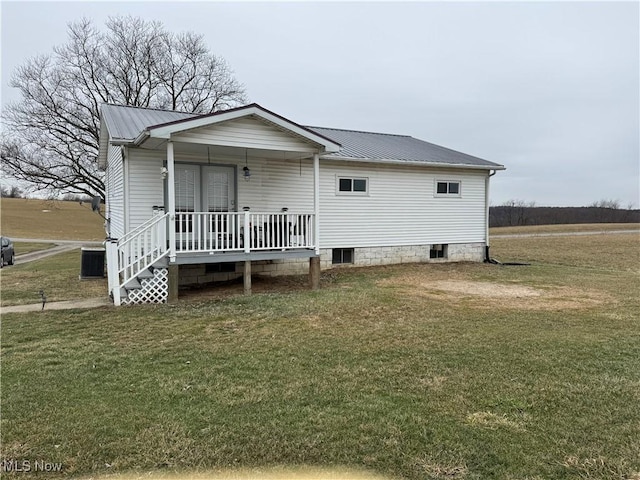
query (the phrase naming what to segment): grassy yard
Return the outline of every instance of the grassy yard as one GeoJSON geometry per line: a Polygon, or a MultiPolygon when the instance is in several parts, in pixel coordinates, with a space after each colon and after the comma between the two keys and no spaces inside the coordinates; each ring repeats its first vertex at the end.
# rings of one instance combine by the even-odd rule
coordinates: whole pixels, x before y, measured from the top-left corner
{"type": "Polygon", "coordinates": [[[36,303],[40,302],[39,290],[44,290],[48,302],[106,296],[107,294],[107,279],[100,279],[80,280],[81,253],[80,248],[38,260],[22,264],[19,263],[11,267],[0,270],[0,305],[4,306],[36,303]]]}
{"type": "MultiPolygon", "coordinates": [[[[203,472],[223,469],[298,466],[359,468],[392,478],[433,479],[640,479],[640,264],[637,234],[586,237],[494,239],[491,253],[502,260],[531,261],[531,267],[507,267],[479,264],[432,264],[332,271],[324,274],[320,292],[304,290],[186,301],[170,305],[2,315],[2,459],[61,462],[63,471],[45,478],[80,477],[93,478],[125,472],[203,472]]],[[[33,472],[5,474],[7,478],[44,478],[33,472]]]]}
{"type": "Polygon", "coordinates": [[[502,227],[492,227],[490,230],[490,235],[511,234],[525,234],[548,233],[583,232],[587,231],[592,232],[599,232],[627,230],[640,230],[640,224],[636,223],[598,223],[594,224],[572,224],[550,225],[536,225],[524,226],[502,227]]]}
{"type": "Polygon", "coordinates": [[[0,230],[3,236],[25,238],[76,240],[101,240],[105,239],[104,220],[97,213],[92,212],[89,204],[81,205],[77,202],[28,199],[2,198],[0,202],[0,230]]]}
{"type": "Polygon", "coordinates": [[[33,252],[38,251],[46,250],[55,246],[55,243],[27,242],[14,242],[14,246],[16,255],[20,255],[33,252]]]}

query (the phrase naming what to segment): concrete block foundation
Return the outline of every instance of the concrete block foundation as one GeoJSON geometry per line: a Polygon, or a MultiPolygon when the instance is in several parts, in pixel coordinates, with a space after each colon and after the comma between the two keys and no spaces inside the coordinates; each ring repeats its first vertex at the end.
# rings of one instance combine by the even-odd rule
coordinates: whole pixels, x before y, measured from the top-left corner
{"type": "MultiPolygon", "coordinates": [[[[342,268],[410,263],[440,263],[469,261],[481,263],[484,259],[485,243],[478,243],[450,244],[446,245],[446,255],[441,258],[431,258],[432,244],[401,246],[367,247],[353,247],[353,263],[343,264],[332,264],[333,253],[332,249],[320,249],[320,269],[325,270],[338,267],[342,268]]],[[[224,282],[243,278],[244,262],[236,262],[233,268],[226,268],[233,271],[215,271],[214,264],[183,265],[179,266],[179,286],[199,285],[217,282],[224,282]]],[[[266,276],[297,275],[305,275],[309,274],[310,263],[308,258],[287,259],[255,261],[251,263],[251,273],[266,276]]]]}

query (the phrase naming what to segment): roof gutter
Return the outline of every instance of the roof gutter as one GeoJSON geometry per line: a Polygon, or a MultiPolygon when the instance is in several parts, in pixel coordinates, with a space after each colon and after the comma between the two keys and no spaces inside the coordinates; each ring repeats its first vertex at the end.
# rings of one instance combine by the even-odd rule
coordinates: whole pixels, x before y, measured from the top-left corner
{"type": "Polygon", "coordinates": [[[139,146],[150,137],[150,133],[149,130],[144,130],[134,139],[133,143],[135,146],[139,146]]]}
{"type": "Polygon", "coordinates": [[[460,164],[455,164],[439,162],[429,162],[413,160],[382,159],[359,158],[330,155],[324,155],[320,157],[323,160],[328,160],[347,161],[363,163],[380,163],[385,164],[408,165],[431,167],[466,169],[487,170],[506,170],[505,166],[498,164],[482,165],[460,164]]]}

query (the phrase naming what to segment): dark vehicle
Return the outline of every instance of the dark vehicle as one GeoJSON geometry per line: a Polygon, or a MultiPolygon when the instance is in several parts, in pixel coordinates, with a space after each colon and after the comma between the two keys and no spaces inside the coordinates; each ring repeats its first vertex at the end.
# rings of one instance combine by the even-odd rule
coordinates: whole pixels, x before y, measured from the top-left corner
{"type": "Polygon", "coordinates": [[[14,246],[10,239],[6,237],[0,237],[1,252],[0,261],[0,268],[4,267],[5,264],[12,265],[14,264],[15,258],[14,246]]]}

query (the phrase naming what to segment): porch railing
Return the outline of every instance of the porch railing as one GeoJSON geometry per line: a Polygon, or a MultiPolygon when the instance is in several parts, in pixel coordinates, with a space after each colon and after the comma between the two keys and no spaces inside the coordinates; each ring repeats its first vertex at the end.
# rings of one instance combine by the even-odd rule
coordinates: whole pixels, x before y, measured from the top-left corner
{"type": "Polygon", "coordinates": [[[302,213],[205,212],[177,212],[175,221],[176,237],[176,252],[245,252],[271,250],[306,249],[315,248],[314,214],[302,213]]]}
{"type": "Polygon", "coordinates": [[[306,213],[201,212],[176,212],[175,217],[176,242],[174,251],[171,245],[169,231],[171,227],[170,214],[157,215],[119,239],[106,242],[109,291],[113,294],[114,304],[119,305],[121,300],[121,289],[130,285],[139,274],[173,252],[180,253],[195,253],[240,252],[249,253],[253,251],[307,249],[316,248],[315,215],[306,213]]]}
{"type": "Polygon", "coordinates": [[[109,289],[116,305],[120,305],[120,289],[125,286],[143,271],[170,253],[167,232],[169,213],[162,215],[157,215],[117,240],[106,243],[107,251],[107,261],[109,289]]]}

